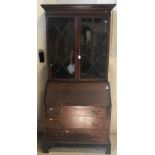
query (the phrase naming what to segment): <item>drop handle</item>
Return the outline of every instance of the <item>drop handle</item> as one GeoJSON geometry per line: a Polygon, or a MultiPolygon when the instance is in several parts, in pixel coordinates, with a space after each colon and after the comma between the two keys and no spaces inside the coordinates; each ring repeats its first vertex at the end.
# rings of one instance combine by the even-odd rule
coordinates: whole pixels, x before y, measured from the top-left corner
{"type": "Polygon", "coordinates": [[[60,121],[56,119],[55,121],[54,119],[54,124],[57,125],[62,125],[64,124],[60,121]]]}
{"type": "Polygon", "coordinates": [[[93,110],[93,112],[92,110],[93,114],[98,115],[100,112],[100,110],[97,111],[93,110]]]}
{"type": "Polygon", "coordinates": [[[57,109],[53,109],[51,106],[49,109],[52,113],[57,115],[62,113],[64,111],[62,109],[58,109],[57,111],[57,109]]]}
{"type": "Polygon", "coordinates": [[[50,118],[49,119],[51,122],[52,120],[54,124],[58,125],[62,125],[64,124],[60,121],[56,119],[50,118]]]}
{"type": "Polygon", "coordinates": [[[92,125],[96,127],[100,124],[98,123],[94,123],[93,121],[92,125]]]}

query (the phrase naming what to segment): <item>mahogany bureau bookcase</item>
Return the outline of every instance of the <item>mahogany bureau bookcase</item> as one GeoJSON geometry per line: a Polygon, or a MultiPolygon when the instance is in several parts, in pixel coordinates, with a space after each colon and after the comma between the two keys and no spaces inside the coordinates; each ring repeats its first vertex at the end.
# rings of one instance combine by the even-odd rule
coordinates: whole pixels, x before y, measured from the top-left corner
{"type": "Polygon", "coordinates": [[[106,153],[110,155],[111,149],[111,145],[109,137],[110,131],[111,107],[111,103],[110,86],[108,80],[109,47],[110,33],[110,25],[111,11],[116,4],[96,5],[44,5],[40,5],[44,8],[46,16],[46,30],[47,52],[48,80],[46,85],[44,102],[45,106],[45,116],[44,120],[45,128],[45,138],[42,147],[44,152],[49,152],[49,149],[53,146],[70,145],[68,146],[77,145],[100,145],[106,147],[106,153]]]}

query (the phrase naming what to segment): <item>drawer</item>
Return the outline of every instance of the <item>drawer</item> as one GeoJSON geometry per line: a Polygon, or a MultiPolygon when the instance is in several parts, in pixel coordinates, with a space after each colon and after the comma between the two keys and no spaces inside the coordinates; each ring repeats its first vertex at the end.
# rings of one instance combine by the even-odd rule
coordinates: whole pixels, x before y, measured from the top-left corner
{"type": "Polygon", "coordinates": [[[105,130],[71,130],[67,129],[69,130],[63,130],[53,131],[49,131],[47,130],[46,134],[46,138],[50,140],[57,141],[61,140],[61,141],[65,140],[64,141],[68,140],[69,141],[88,141],[86,142],[91,141],[108,141],[109,136],[107,131],[105,130]]]}
{"type": "Polygon", "coordinates": [[[107,129],[109,126],[109,119],[94,117],[66,117],[58,118],[54,118],[50,117],[52,118],[46,118],[45,123],[46,124],[46,128],[57,129],[69,129],[67,128],[72,129],[107,129]]]}
{"type": "Polygon", "coordinates": [[[48,107],[46,107],[46,116],[49,117],[57,117],[61,116],[66,117],[101,117],[106,118],[108,114],[109,110],[108,112],[108,108],[107,106],[99,107],[83,106],[53,106],[55,107],[50,106],[48,107]]]}

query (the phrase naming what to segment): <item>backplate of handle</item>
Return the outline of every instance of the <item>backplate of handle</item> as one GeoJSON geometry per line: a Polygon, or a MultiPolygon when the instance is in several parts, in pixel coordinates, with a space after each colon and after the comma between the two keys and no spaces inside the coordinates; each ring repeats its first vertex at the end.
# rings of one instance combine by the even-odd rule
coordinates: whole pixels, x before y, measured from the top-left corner
{"type": "Polygon", "coordinates": [[[100,110],[96,110],[98,111],[93,110],[92,112],[96,115],[98,115],[100,112],[100,110]]]}
{"type": "Polygon", "coordinates": [[[94,123],[93,121],[92,125],[96,127],[100,124],[98,123],[94,123]]]}

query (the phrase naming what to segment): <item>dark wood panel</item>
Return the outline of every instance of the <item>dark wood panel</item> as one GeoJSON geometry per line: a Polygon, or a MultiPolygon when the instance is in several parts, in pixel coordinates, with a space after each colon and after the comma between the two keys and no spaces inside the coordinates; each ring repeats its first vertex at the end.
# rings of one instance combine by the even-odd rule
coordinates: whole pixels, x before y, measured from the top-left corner
{"type": "Polygon", "coordinates": [[[48,131],[47,129],[46,133],[46,137],[47,136],[49,140],[53,140],[58,141],[62,140],[63,142],[63,140],[68,141],[68,140],[71,141],[108,141],[108,134],[106,130],[64,130],[52,131],[48,131]]]}
{"type": "Polygon", "coordinates": [[[83,5],[85,4],[79,5],[81,4],[77,5],[78,4],[74,5],[64,5],[66,4],[59,5],[55,5],[43,4],[41,5],[45,10],[47,15],[52,14],[79,14],[77,15],[82,14],[103,14],[107,15],[111,13],[110,12],[116,4],[106,4],[102,5],[94,4],[87,4],[83,5]]]}
{"type": "MultiPolygon", "coordinates": [[[[45,107],[45,128],[46,132],[45,137],[46,142],[56,143],[63,144],[61,143],[70,144],[105,144],[106,148],[106,153],[110,154],[110,146],[111,148],[109,137],[110,128],[111,106],[111,101],[110,86],[108,80],[109,49],[110,25],[110,21],[111,11],[116,4],[107,4],[103,5],[89,4],[67,5],[61,4],[63,5],[40,5],[44,8],[46,16],[47,50],[48,76],[48,81],[46,85],[45,95],[44,99],[45,107]],[[85,46],[85,43],[90,40],[89,38],[93,39],[100,44],[99,40],[101,41],[101,45],[105,43],[107,47],[103,47],[105,51],[104,52],[105,57],[103,66],[107,69],[103,72],[103,68],[97,66],[101,66],[99,61],[102,57],[100,55],[96,58],[92,56],[96,61],[91,61],[96,71],[92,71],[95,73],[97,72],[105,74],[105,77],[99,78],[98,76],[94,76],[94,80],[89,77],[85,77],[85,79],[80,79],[80,75],[88,72],[87,68],[92,69],[86,65],[84,65],[85,72],[81,72],[80,67],[80,56],[78,60],[78,55],[82,54],[81,45],[85,46]],[[65,81],[65,78],[60,76],[59,80],[57,76],[54,80],[51,71],[51,67],[56,59],[53,57],[55,56],[53,52],[59,51],[60,57],[62,56],[60,52],[64,50],[64,46],[65,47],[70,50],[66,50],[66,55],[64,56],[66,64],[61,64],[63,59],[58,58],[62,67],[66,68],[67,64],[72,64],[72,60],[70,55],[70,62],[68,58],[68,52],[69,54],[72,50],[69,49],[74,49],[75,55],[75,61],[73,61],[75,65],[75,77],[65,81]],[[80,36],[81,23],[81,18],[97,18],[95,23],[96,27],[95,32],[99,32],[104,26],[100,25],[101,29],[97,29],[99,18],[107,19],[103,22],[107,23],[106,30],[104,34],[106,41],[102,38],[103,39],[94,39],[94,37],[89,37],[89,32],[86,31],[89,29],[92,33],[94,29],[84,27],[83,37],[80,36]],[[70,43],[65,42],[67,39],[65,32],[67,29],[70,33],[75,31],[75,48],[68,48],[70,43]],[[54,26],[52,27],[53,22],[52,18],[54,17],[56,19],[64,16],[67,20],[72,17],[75,22],[71,22],[73,31],[68,30],[68,24],[69,22],[65,25],[63,18],[60,22],[54,22],[54,26]],[[57,39],[53,39],[54,41],[50,42],[51,38],[51,34],[55,34],[55,31],[60,36],[59,43],[60,50],[54,50],[57,49],[57,39]],[[54,44],[54,49],[49,47],[54,44]],[[86,41],[81,42],[82,38],[86,41]],[[65,44],[61,47],[62,44],[60,42],[65,44]],[[85,39],[87,34],[87,40],[85,39]]],[[[44,144],[44,150],[48,153],[49,146],[44,144]]],[[[91,50],[87,50],[88,54],[85,54],[88,58],[82,61],[88,60],[89,53],[93,53],[91,50]]],[[[96,53],[103,51],[101,47],[100,50],[95,50],[96,53]]],[[[103,33],[95,35],[100,38],[100,35],[103,36],[103,33]]],[[[99,47],[99,45],[94,46],[99,47]]],[[[56,74],[58,71],[56,69],[56,74]]]]}
{"type": "Polygon", "coordinates": [[[46,118],[45,123],[46,123],[46,127],[50,129],[50,128],[53,129],[107,129],[109,125],[109,121],[108,119],[93,117],[68,117],[58,118],[54,118],[50,117],[52,118],[46,118]]]}
{"type": "Polygon", "coordinates": [[[107,118],[108,114],[108,110],[106,109],[110,108],[106,106],[104,107],[98,107],[82,106],[53,106],[55,107],[51,106],[47,106],[49,107],[46,107],[46,117],[53,117],[51,118],[56,117],[100,117],[107,118]]]}
{"type": "Polygon", "coordinates": [[[45,103],[48,106],[58,105],[69,106],[73,105],[74,106],[84,106],[88,105],[91,106],[91,105],[96,106],[104,106],[106,105],[111,106],[110,91],[110,86],[108,82],[70,82],[72,81],[68,82],[63,81],[59,82],[49,81],[46,86],[45,103]]]}

